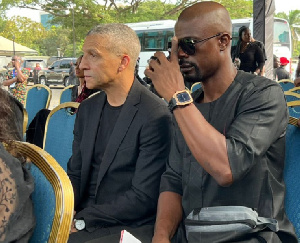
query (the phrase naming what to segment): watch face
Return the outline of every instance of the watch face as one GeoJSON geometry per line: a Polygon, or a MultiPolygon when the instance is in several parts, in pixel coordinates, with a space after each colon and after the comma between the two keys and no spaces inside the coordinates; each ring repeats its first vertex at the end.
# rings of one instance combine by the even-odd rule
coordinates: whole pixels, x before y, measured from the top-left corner
{"type": "Polygon", "coordinates": [[[75,228],[78,230],[83,230],[85,228],[85,224],[84,220],[76,220],[75,223],[75,228]]]}
{"type": "Polygon", "coordinates": [[[177,98],[179,102],[183,102],[183,103],[191,100],[191,98],[188,92],[181,92],[183,93],[178,93],[177,96],[177,98]]]}

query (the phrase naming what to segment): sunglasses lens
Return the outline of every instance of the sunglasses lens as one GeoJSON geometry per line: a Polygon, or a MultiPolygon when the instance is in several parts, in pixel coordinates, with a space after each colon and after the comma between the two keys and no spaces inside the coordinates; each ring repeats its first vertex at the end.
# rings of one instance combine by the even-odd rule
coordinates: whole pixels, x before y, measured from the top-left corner
{"type": "Polygon", "coordinates": [[[191,42],[192,41],[187,39],[183,39],[179,41],[179,46],[182,50],[182,51],[188,55],[194,55],[195,53],[195,44],[191,42]]]}

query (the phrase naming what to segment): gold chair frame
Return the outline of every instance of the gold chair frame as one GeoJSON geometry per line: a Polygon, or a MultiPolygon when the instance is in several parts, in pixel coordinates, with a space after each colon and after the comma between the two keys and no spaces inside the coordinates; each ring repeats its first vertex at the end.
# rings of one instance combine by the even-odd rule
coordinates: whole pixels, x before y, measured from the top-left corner
{"type": "Polygon", "coordinates": [[[81,104],[77,102],[66,102],[57,106],[52,110],[51,111],[48,116],[46,122],[45,126],[45,130],[43,144],[43,148],[45,148],[45,146],[47,134],[48,127],[49,121],[50,120],[52,115],[57,111],[64,108],[73,108],[78,109],[79,105],[81,104]]]}
{"type": "Polygon", "coordinates": [[[74,195],[72,185],[66,173],[56,161],[52,156],[42,149],[32,144],[26,142],[14,141],[13,145],[16,150],[22,155],[30,160],[34,164],[39,168],[49,181],[53,187],[55,194],[56,205],[52,227],[49,238],[48,243],[65,243],[68,241],[71,225],[73,220],[74,204],[74,195]]]}
{"type": "Polygon", "coordinates": [[[61,97],[64,91],[68,89],[72,89],[75,85],[70,85],[66,87],[61,91],[59,99],[59,104],[61,104],[61,97]]]}
{"type": "Polygon", "coordinates": [[[26,109],[27,95],[28,93],[31,89],[36,88],[43,88],[47,90],[49,94],[46,105],[46,107],[44,108],[48,109],[50,104],[50,101],[52,97],[52,93],[51,89],[47,86],[42,84],[36,84],[34,85],[29,88],[28,89],[26,93],[25,102],[24,106],[26,109]]]}

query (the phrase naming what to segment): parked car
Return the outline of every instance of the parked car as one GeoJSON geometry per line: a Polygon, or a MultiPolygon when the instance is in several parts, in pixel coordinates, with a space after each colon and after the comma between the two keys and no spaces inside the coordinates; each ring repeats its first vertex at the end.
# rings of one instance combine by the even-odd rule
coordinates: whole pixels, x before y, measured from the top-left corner
{"type": "Polygon", "coordinates": [[[76,63],[76,58],[63,58],[61,59],[56,61],[51,64],[48,68],[48,70],[42,70],[38,73],[39,81],[40,84],[43,84],[48,86],[52,84],[55,85],[65,85],[63,86],[75,85],[75,83],[71,84],[69,80],[69,70],[71,66],[70,62],[76,63]]]}
{"type": "Polygon", "coordinates": [[[35,69],[37,62],[40,66],[42,71],[43,70],[47,69],[47,66],[44,60],[40,59],[27,59],[23,61],[22,66],[24,68],[29,70],[30,74],[28,78],[28,82],[30,82],[34,81],[33,79],[34,67],[35,69]]]}
{"type": "Polygon", "coordinates": [[[58,60],[62,58],[63,57],[55,56],[51,56],[47,61],[47,66],[50,66],[53,62],[58,60]]]}

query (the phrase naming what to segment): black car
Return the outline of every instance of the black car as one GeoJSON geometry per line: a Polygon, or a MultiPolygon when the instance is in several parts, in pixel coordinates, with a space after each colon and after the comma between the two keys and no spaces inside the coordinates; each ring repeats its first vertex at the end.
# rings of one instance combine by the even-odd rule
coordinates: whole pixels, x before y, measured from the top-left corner
{"type": "Polygon", "coordinates": [[[61,59],[56,61],[51,64],[48,68],[48,70],[43,70],[38,73],[39,81],[39,83],[49,86],[50,85],[63,85],[65,86],[74,85],[77,83],[70,83],[69,78],[69,72],[71,65],[70,63],[73,62],[73,64],[75,64],[77,59],[75,58],[63,58],[61,59]]]}

